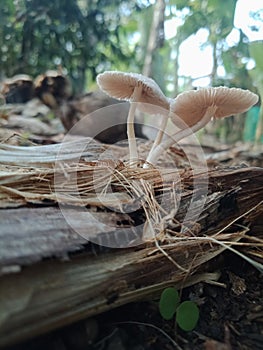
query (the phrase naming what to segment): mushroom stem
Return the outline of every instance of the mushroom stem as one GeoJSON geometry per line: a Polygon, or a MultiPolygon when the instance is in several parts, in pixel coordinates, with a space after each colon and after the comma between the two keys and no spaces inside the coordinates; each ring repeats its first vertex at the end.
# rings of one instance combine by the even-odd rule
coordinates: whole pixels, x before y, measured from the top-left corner
{"type": "Polygon", "coordinates": [[[162,116],[162,122],[155,140],[147,157],[146,162],[146,163],[150,161],[148,160],[151,159],[152,155],[152,154],[155,149],[161,142],[163,138],[164,132],[166,128],[170,116],[170,112],[169,114],[165,115],[162,116]]]}
{"type": "Polygon", "coordinates": [[[136,141],[134,127],[134,123],[136,107],[136,103],[140,97],[142,92],[142,86],[141,84],[137,86],[136,86],[133,93],[130,103],[130,107],[127,120],[127,131],[129,150],[130,158],[130,162],[131,162],[138,159],[138,155],[136,141]]]}
{"type": "Polygon", "coordinates": [[[204,114],[203,118],[194,125],[191,127],[186,128],[179,131],[174,134],[168,139],[159,144],[153,151],[147,158],[147,162],[152,164],[155,165],[163,151],[168,149],[169,147],[178,142],[184,138],[189,136],[202,128],[210,121],[214,114],[217,108],[217,107],[213,105],[208,107],[205,114],[204,114]]]}

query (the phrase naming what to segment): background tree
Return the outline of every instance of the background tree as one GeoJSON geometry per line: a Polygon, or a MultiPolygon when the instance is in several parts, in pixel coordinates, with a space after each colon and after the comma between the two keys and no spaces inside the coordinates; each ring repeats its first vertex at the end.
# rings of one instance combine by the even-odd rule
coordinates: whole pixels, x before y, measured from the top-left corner
{"type": "Polygon", "coordinates": [[[153,60],[156,49],[163,46],[164,36],[164,28],[165,6],[165,0],[157,0],[153,11],[151,27],[149,35],[148,42],[146,50],[142,72],[145,75],[151,77],[153,72],[153,60]]]}
{"type": "Polygon", "coordinates": [[[255,138],[256,143],[259,143],[263,135],[263,108],[262,104],[263,96],[263,63],[262,59],[263,55],[263,41],[258,41],[250,43],[249,47],[251,56],[254,60],[255,61],[255,65],[254,69],[250,71],[250,75],[251,75],[256,86],[258,90],[258,92],[261,98],[261,105],[260,107],[258,123],[256,131],[255,138]]]}
{"type": "MultiPolygon", "coordinates": [[[[203,28],[208,31],[208,39],[205,45],[211,45],[213,56],[213,63],[211,72],[209,75],[211,86],[225,85],[230,87],[235,86],[246,89],[250,89],[256,92],[256,86],[255,79],[252,79],[247,68],[247,63],[250,57],[249,44],[248,38],[240,31],[239,36],[239,40],[234,46],[229,46],[227,42],[228,36],[234,28],[234,20],[236,0],[227,1],[211,0],[193,0],[191,1],[169,0],[171,17],[174,14],[181,17],[182,23],[177,29],[177,33],[175,37],[171,39],[172,47],[172,53],[174,65],[174,87],[173,91],[175,96],[180,90],[178,71],[179,69],[178,58],[180,51],[180,47],[185,40],[203,28]],[[225,72],[224,76],[218,76],[218,67],[222,67],[225,72]]],[[[216,121],[213,128],[216,132],[221,141],[236,141],[242,138],[245,119],[237,116],[230,118],[216,121]]],[[[253,15],[258,18],[258,14],[253,15]]]]}
{"type": "Polygon", "coordinates": [[[110,1],[100,0],[79,1],[75,0],[60,0],[56,1],[44,0],[23,0],[19,1],[3,0],[5,3],[1,6],[0,17],[3,29],[0,36],[1,58],[0,73],[2,77],[16,74],[21,72],[36,75],[46,70],[61,65],[67,68],[69,74],[75,84],[75,89],[80,91],[84,89],[87,70],[93,80],[100,71],[116,66],[116,62],[122,62],[128,64],[133,58],[133,54],[120,38],[125,29],[121,24],[134,11],[140,11],[141,7],[134,1],[114,0],[110,1]]]}
{"type": "MultiPolygon", "coordinates": [[[[198,32],[202,28],[207,30],[208,38],[204,46],[211,46],[213,54],[213,66],[209,75],[212,85],[236,86],[255,90],[256,79],[248,73],[247,62],[252,54],[247,37],[240,31],[240,41],[230,47],[227,43],[227,37],[234,27],[233,20],[237,0],[158,0],[154,3],[150,0],[59,0],[55,1],[45,0],[2,0],[0,11],[1,30],[0,35],[0,79],[20,73],[27,73],[34,76],[61,65],[72,80],[75,92],[94,89],[96,75],[105,70],[114,69],[144,73],[154,78],[166,94],[173,97],[186,88],[192,88],[193,82],[192,77],[179,77],[179,61],[180,49],[185,40],[198,32]],[[166,21],[176,18],[174,33],[170,39],[164,38],[164,29],[166,21]],[[218,74],[219,67],[225,70],[224,76],[218,74]],[[186,81],[182,85],[182,78],[186,81]]],[[[224,140],[233,134],[233,126],[238,139],[242,132],[242,123],[235,124],[229,119],[218,123],[219,136],[224,140]]],[[[259,22],[263,20],[261,11],[251,14],[259,22]]],[[[259,31],[260,27],[255,26],[252,30],[259,31]]]]}

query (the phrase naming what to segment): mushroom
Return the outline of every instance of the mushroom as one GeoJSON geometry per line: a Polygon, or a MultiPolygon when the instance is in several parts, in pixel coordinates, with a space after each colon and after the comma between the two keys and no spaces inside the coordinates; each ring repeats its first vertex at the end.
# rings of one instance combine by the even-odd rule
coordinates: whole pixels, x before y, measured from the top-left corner
{"type": "Polygon", "coordinates": [[[140,74],[134,73],[127,73],[116,71],[107,71],[97,76],[97,82],[100,88],[106,93],[112,97],[119,99],[128,101],[131,103],[127,120],[127,132],[130,156],[130,161],[138,160],[138,154],[136,144],[134,129],[134,122],[136,107],[141,111],[153,114],[158,114],[154,111],[159,107],[169,112],[170,104],[169,99],[164,95],[159,87],[154,80],[140,74]],[[135,102],[140,102],[140,104],[133,103],[135,102]]]}
{"type": "Polygon", "coordinates": [[[197,131],[206,125],[212,118],[222,118],[226,117],[247,111],[251,107],[258,101],[258,96],[250,91],[238,88],[218,87],[212,87],[210,88],[206,88],[184,92],[180,94],[171,102],[170,117],[172,121],[176,124],[178,123],[178,116],[185,126],[185,127],[180,130],[155,148],[151,154],[147,158],[147,162],[155,164],[163,150],[168,148],[175,143],[197,131]]]}

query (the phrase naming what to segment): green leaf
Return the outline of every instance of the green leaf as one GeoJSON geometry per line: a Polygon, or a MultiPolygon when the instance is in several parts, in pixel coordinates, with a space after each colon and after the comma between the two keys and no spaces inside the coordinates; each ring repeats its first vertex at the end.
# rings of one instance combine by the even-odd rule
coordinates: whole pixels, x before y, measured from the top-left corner
{"type": "Polygon", "coordinates": [[[199,309],[195,302],[189,301],[185,301],[181,303],[177,309],[176,314],[176,320],[180,328],[185,331],[190,331],[194,329],[198,321],[199,317],[199,309]]]}
{"type": "Polygon", "coordinates": [[[166,320],[171,320],[174,315],[176,311],[176,309],[179,303],[179,295],[176,289],[172,287],[168,287],[170,288],[167,288],[162,292],[159,304],[159,310],[162,317],[166,320]]]}

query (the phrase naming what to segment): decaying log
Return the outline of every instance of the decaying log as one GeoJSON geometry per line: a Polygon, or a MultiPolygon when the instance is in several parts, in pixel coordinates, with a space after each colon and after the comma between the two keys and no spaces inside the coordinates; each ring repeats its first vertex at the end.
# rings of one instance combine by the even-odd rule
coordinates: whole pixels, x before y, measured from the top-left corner
{"type": "MultiPolygon", "coordinates": [[[[157,293],[168,285],[184,286],[209,277],[194,276],[193,280],[185,278],[185,272],[181,271],[168,261],[164,255],[151,248],[147,248],[136,251],[123,250],[97,256],[93,254],[77,257],[73,257],[68,261],[61,262],[55,261],[48,261],[25,268],[18,274],[10,274],[1,278],[1,294],[0,299],[1,307],[0,326],[1,338],[0,342],[1,346],[20,341],[27,338],[32,337],[92,315],[111,309],[126,303],[144,299],[157,293]]],[[[185,267],[189,267],[190,260],[194,261],[191,267],[195,271],[194,267],[201,264],[219,254],[224,248],[214,248],[210,242],[204,242],[198,247],[195,242],[184,243],[184,254],[181,245],[167,246],[167,252],[185,267]],[[189,257],[188,249],[191,253],[189,257]]]]}
{"type": "MultiPolygon", "coordinates": [[[[63,257],[68,253],[80,250],[87,241],[73,230],[66,221],[58,207],[25,207],[14,209],[0,209],[0,219],[1,223],[0,238],[0,268],[2,268],[2,274],[14,266],[27,265],[45,258],[54,256],[63,257]]],[[[247,227],[247,221],[259,235],[259,225],[263,223],[262,212],[262,205],[257,207],[258,203],[263,200],[262,176],[263,170],[256,168],[252,169],[247,168],[227,171],[218,171],[210,175],[210,185],[213,192],[208,196],[204,209],[198,220],[201,232],[205,230],[210,236],[255,206],[255,210],[245,216],[242,220],[247,227]],[[243,188],[240,187],[243,182],[243,188]]],[[[80,230],[82,226],[90,231],[90,236],[94,237],[99,234],[111,234],[114,228],[121,222],[130,220],[128,214],[112,212],[92,212],[94,221],[90,222],[84,221],[77,209],[74,214],[80,230]]],[[[185,209],[189,203],[189,195],[176,214],[177,220],[182,221],[185,209]]]]}
{"type": "MultiPolygon", "coordinates": [[[[208,174],[199,173],[195,174],[189,169],[179,168],[181,196],[179,208],[175,213],[169,212],[156,221],[149,202],[142,201],[142,206],[135,212],[146,228],[149,223],[156,224],[156,236],[144,236],[146,229],[137,232],[141,237],[141,244],[120,249],[100,248],[92,244],[76,233],[66,222],[58,205],[65,202],[73,207],[81,207],[83,200],[86,209],[95,219],[88,224],[76,211],[76,221],[81,229],[84,224],[92,239],[104,235],[116,238],[115,230],[123,228],[132,227],[136,218],[129,213],[114,210],[114,201],[109,197],[110,208],[102,207],[93,195],[94,188],[87,185],[94,169],[95,146],[82,155],[90,160],[81,162],[77,172],[78,184],[83,191],[79,200],[74,199],[70,181],[62,183],[64,169],[51,167],[57,159],[53,153],[57,146],[45,147],[40,158],[36,149],[20,149],[19,154],[17,148],[3,147],[0,155],[3,167],[0,178],[1,225],[0,234],[0,267],[1,271],[0,298],[0,347],[15,343],[127,303],[158,296],[161,290],[170,285],[180,288],[202,280],[219,278],[206,272],[207,262],[230,247],[262,263],[263,187],[263,168],[244,167],[208,169],[208,174]],[[183,232],[181,225],[194,192],[197,203],[192,212],[193,221],[200,205],[204,206],[201,213],[189,231],[183,232]],[[54,170],[60,173],[62,188],[67,191],[67,196],[54,196],[54,170]],[[202,197],[206,189],[206,200],[203,204],[202,197]]],[[[118,162],[116,173],[127,182],[123,183],[114,177],[111,186],[119,196],[118,200],[134,205],[139,198],[128,197],[125,188],[126,183],[140,174],[143,180],[139,184],[150,184],[154,194],[153,205],[160,203],[168,209],[175,176],[173,172],[167,171],[163,179],[159,179],[158,171],[146,169],[129,173],[122,162],[118,162]]],[[[74,158],[74,151],[71,147],[67,152],[61,153],[62,159],[74,158]]],[[[105,165],[102,160],[99,171],[105,172],[105,165]]],[[[97,184],[104,187],[102,179],[97,184]]]]}

